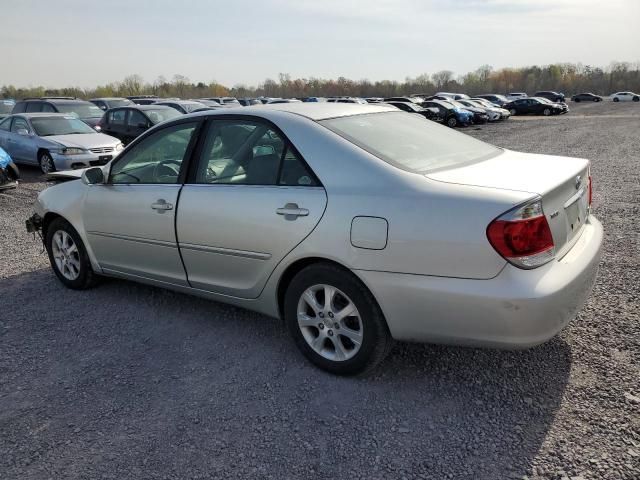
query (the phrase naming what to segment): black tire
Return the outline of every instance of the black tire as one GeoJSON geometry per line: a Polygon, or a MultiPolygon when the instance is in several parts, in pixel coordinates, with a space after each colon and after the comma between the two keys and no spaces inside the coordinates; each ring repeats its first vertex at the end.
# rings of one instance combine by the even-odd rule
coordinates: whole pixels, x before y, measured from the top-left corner
{"type": "Polygon", "coordinates": [[[552,112],[551,109],[547,108],[546,107],[543,111],[543,115],[546,116],[550,116],[552,112]]]}
{"type": "Polygon", "coordinates": [[[619,99],[616,97],[614,97],[613,102],[619,102],[619,99]]]}
{"type": "Polygon", "coordinates": [[[54,161],[49,152],[45,150],[38,154],[38,163],[41,170],[43,174],[50,173],[56,171],[55,165],[54,161]]]}
{"type": "Polygon", "coordinates": [[[53,220],[48,226],[46,231],[45,242],[46,248],[52,268],[60,281],[68,288],[78,290],[88,289],[94,286],[98,283],[99,278],[93,270],[87,253],[81,238],[74,228],[64,219],[60,217],[53,220]],[[58,267],[54,258],[53,247],[52,243],[55,233],[61,231],[65,232],[71,237],[77,248],[77,259],[80,266],[79,272],[77,278],[71,280],[65,277],[58,267]]]}
{"type": "Polygon", "coordinates": [[[446,122],[447,126],[454,128],[457,126],[457,120],[455,116],[452,116],[448,118],[446,122]]]}
{"type": "Polygon", "coordinates": [[[600,99],[598,98],[594,98],[593,101],[596,102],[600,101],[600,99]]]}
{"type": "Polygon", "coordinates": [[[640,97],[636,96],[634,96],[632,100],[635,102],[639,102],[640,101],[640,97]]]}
{"type": "Polygon", "coordinates": [[[284,301],[284,315],[287,326],[298,348],[308,360],[318,367],[331,373],[341,375],[353,375],[365,373],[376,367],[386,356],[393,345],[393,341],[383,315],[374,297],[358,278],[349,272],[337,266],[325,263],[318,263],[309,266],[300,271],[292,280],[287,289],[284,301]],[[362,342],[360,348],[354,356],[346,360],[338,361],[327,359],[311,347],[305,338],[298,324],[298,303],[305,291],[311,287],[322,284],[329,285],[343,292],[353,303],[357,309],[360,317],[362,332],[362,342]]]}
{"type": "Polygon", "coordinates": [[[574,102],[579,103],[581,100],[579,98],[575,98],[574,101],[574,102]]]}

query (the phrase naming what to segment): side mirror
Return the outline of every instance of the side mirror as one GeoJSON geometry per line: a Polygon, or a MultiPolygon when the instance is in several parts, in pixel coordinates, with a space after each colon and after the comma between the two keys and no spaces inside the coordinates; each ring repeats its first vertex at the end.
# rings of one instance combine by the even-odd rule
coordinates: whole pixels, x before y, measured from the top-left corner
{"type": "Polygon", "coordinates": [[[21,128],[19,129],[17,129],[17,134],[23,136],[27,136],[29,135],[29,131],[27,129],[21,128]]]}
{"type": "Polygon", "coordinates": [[[95,168],[90,168],[86,170],[82,173],[81,179],[84,184],[88,185],[99,184],[103,184],[105,180],[103,170],[98,167],[93,167],[95,168]]]}

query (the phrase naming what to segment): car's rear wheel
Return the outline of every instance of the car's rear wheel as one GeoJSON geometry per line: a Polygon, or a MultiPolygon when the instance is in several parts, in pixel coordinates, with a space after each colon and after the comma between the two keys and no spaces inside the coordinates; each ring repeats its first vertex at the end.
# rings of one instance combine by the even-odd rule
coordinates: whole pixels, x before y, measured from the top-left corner
{"type": "Polygon", "coordinates": [[[543,111],[543,115],[546,116],[548,116],[552,114],[551,109],[547,108],[546,107],[543,111]]]}
{"type": "Polygon", "coordinates": [[[46,151],[42,151],[38,156],[38,162],[41,170],[45,175],[56,170],[54,161],[50,153],[46,151]]]}
{"type": "Polygon", "coordinates": [[[516,115],[517,112],[515,108],[512,108],[508,111],[512,114],[510,115],[516,115]]]}
{"type": "Polygon", "coordinates": [[[55,218],[46,229],[45,244],[51,265],[58,279],[67,287],[73,289],[85,289],[94,286],[98,279],[92,268],[87,252],[79,235],[73,227],[64,218],[55,218]]]}
{"type": "Polygon", "coordinates": [[[634,98],[633,96],[633,101],[636,102],[640,101],[640,97],[636,96],[634,98]]]}
{"type": "Polygon", "coordinates": [[[290,283],[285,294],[284,311],[285,320],[297,346],[306,357],[317,366],[332,373],[342,375],[352,375],[362,373],[372,369],[382,361],[392,346],[392,340],[382,312],[368,289],[352,274],[337,266],[326,264],[314,264],[300,271],[290,283]]]}
{"type": "Polygon", "coordinates": [[[456,127],[458,122],[455,116],[451,116],[447,121],[447,125],[452,128],[456,127]]]}
{"type": "Polygon", "coordinates": [[[619,98],[615,97],[614,97],[613,101],[615,102],[619,102],[619,98]]]}

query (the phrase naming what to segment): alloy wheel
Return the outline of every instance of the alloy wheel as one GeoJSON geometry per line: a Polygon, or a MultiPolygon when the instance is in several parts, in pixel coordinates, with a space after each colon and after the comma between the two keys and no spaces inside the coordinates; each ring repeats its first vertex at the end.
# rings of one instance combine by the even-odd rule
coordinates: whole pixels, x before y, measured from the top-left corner
{"type": "Polygon", "coordinates": [[[328,284],[318,284],[310,287],[305,290],[298,301],[297,316],[298,325],[305,340],[316,353],[329,360],[339,362],[351,359],[357,354],[361,347],[363,339],[363,323],[357,308],[352,300],[342,291],[328,284]]]}
{"type": "Polygon", "coordinates": [[[53,234],[51,245],[53,257],[57,268],[62,275],[67,279],[72,281],[77,279],[80,273],[80,255],[77,247],[72,237],[65,230],[58,230],[53,234]]]}
{"type": "Polygon", "coordinates": [[[49,173],[55,170],[55,166],[54,165],[53,160],[49,154],[47,153],[43,153],[40,157],[40,165],[41,171],[45,174],[49,173]]]}

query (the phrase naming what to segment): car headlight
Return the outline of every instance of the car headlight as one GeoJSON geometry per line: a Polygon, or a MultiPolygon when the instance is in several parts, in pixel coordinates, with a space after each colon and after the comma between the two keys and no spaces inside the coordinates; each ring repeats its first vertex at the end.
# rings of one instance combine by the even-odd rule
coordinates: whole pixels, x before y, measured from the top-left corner
{"type": "Polygon", "coordinates": [[[115,146],[115,151],[120,151],[124,149],[124,147],[123,143],[120,143],[115,146]]]}
{"type": "Polygon", "coordinates": [[[86,153],[82,148],[67,147],[61,149],[60,152],[63,155],[78,155],[86,153]]]}

